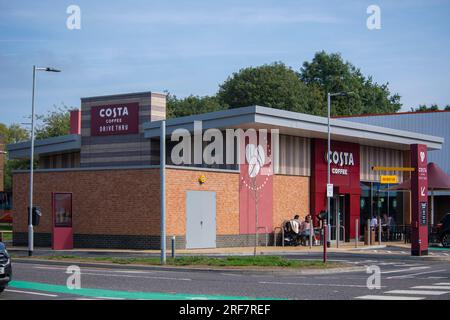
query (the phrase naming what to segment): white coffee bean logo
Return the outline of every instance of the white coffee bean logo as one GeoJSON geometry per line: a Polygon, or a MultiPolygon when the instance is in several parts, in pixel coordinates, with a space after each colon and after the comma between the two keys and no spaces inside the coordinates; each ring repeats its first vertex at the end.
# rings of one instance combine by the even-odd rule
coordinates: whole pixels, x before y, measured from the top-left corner
{"type": "Polygon", "coordinates": [[[252,178],[256,177],[265,163],[265,155],[263,147],[259,144],[257,148],[254,144],[248,144],[246,147],[246,159],[249,165],[248,170],[249,177],[252,178]]]}

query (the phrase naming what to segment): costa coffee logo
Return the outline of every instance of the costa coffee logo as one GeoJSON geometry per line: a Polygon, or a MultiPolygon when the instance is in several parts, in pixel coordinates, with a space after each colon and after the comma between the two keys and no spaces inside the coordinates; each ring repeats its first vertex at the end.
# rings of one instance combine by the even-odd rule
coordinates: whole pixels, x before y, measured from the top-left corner
{"type": "Polygon", "coordinates": [[[128,109],[126,106],[124,107],[104,108],[100,109],[99,113],[100,117],[104,118],[105,117],[111,118],[115,118],[129,115],[128,109]]]}
{"type": "Polygon", "coordinates": [[[266,153],[270,152],[270,148],[268,145],[266,152],[262,145],[248,144],[246,147],[245,157],[248,164],[248,172],[247,170],[248,177],[241,177],[243,184],[248,188],[253,191],[258,191],[265,187],[265,186],[269,180],[269,178],[272,174],[272,162],[271,157],[266,153]],[[258,175],[264,176],[264,178],[259,181],[256,179],[258,175]]]}
{"type": "Polygon", "coordinates": [[[422,163],[425,161],[425,152],[421,151],[423,152],[420,152],[420,159],[422,163]]]}
{"type": "Polygon", "coordinates": [[[91,135],[106,135],[123,134],[138,133],[139,123],[139,103],[127,103],[125,104],[121,104],[97,106],[93,106],[91,109],[91,135]]]}
{"type": "Polygon", "coordinates": [[[354,160],[353,153],[349,152],[345,152],[331,151],[328,157],[327,158],[327,153],[325,153],[325,161],[328,161],[327,160],[331,163],[332,163],[341,167],[346,166],[354,166],[354,160]]]}
{"type": "Polygon", "coordinates": [[[331,172],[332,174],[341,175],[348,175],[348,169],[343,167],[355,166],[354,165],[354,160],[353,153],[349,152],[345,152],[331,151],[327,157],[327,153],[325,153],[325,162],[328,161],[332,164],[333,164],[340,167],[341,168],[331,168],[331,172]]]}

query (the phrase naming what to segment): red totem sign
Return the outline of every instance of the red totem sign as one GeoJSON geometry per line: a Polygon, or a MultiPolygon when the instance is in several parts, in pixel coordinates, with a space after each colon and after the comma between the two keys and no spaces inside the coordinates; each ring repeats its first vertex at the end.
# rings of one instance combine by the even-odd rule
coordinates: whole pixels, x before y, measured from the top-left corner
{"type": "Polygon", "coordinates": [[[415,144],[411,146],[411,163],[414,170],[411,175],[411,207],[412,211],[411,230],[411,255],[415,256],[428,255],[428,195],[427,158],[427,145],[415,144]]]}

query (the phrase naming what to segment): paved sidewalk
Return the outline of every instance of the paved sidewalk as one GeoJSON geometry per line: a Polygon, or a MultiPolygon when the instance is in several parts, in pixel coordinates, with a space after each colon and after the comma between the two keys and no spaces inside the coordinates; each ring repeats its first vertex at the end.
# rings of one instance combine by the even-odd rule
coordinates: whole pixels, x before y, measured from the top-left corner
{"type": "MultiPolygon", "coordinates": [[[[53,250],[50,248],[35,248],[34,255],[76,255],[121,256],[160,255],[160,250],[136,250],[114,249],[99,249],[89,248],[66,250],[53,250]]],[[[231,247],[229,248],[197,249],[182,249],[176,250],[176,255],[209,255],[213,256],[244,255],[253,255],[254,251],[254,247],[231,247]]],[[[406,250],[410,250],[410,245],[396,242],[384,242],[380,245],[368,246],[361,244],[356,248],[354,243],[348,243],[340,244],[338,249],[334,244],[331,248],[327,248],[327,252],[358,252],[362,253],[367,250],[383,249],[387,247],[397,247],[406,250]]],[[[323,246],[313,246],[311,249],[309,246],[285,247],[279,246],[257,247],[257,254],[261,254],[266,255],[271,254],[279,255],[281,254],[312,253],[323,252],[323,246]]],[[[27,247],[15,247],[11,246],[7,248],[11,253],[26,254],[28,251],[27,247]]],[[[169,248],[166,255],[171,256],[171,250],[169,248]]]]}

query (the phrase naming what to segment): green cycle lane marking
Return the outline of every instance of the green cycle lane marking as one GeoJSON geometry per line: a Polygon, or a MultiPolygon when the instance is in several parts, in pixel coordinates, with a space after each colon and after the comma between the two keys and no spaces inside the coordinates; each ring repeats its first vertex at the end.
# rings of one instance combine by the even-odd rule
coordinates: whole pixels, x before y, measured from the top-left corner
{"type": "Polygon", "coordinates": [[[443,251],[449,251],[450,249],[450,248],[440,247],[429,247],[429,250],[438,251],[442,250],[443,251]]]}
{"type": "Polygon", "coordinates": [[[85,288],[75,289],[70,289],[66,286],[35,282],[23,281],[11,281],[9,286],[20,289],[25,289],[55,293],[59,293],[89,297],[120,298],[126,299],[165,300],[282,300],[278,298],[269,298],[265,297],[255,298],[243,296],[212,295],[196,294],[167,293],[159,292],[137,292],[119,291],[104,289],[85,288]]]}

